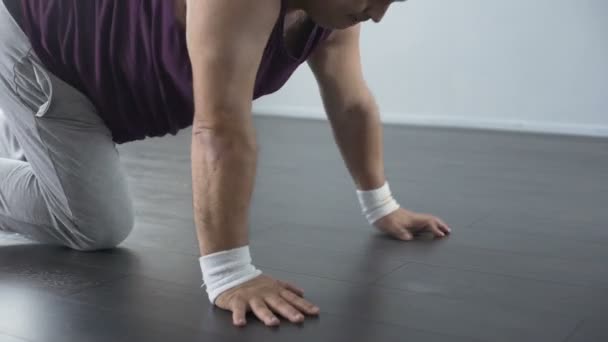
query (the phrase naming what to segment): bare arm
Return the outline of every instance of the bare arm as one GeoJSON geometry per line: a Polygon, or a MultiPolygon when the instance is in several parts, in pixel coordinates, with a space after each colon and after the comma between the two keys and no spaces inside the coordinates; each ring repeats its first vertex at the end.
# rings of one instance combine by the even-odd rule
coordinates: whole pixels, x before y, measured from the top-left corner
{"type": "MultiPolygon", "coordinates": [[[[359,47],[360,27],[356,26],[342,31],[336,31],[308,61],[317,79],[334,135],[351,174],[359,190],[370,190],[380,188],[385,182],[383,152],[383,133],[378,108],[372,95],[363,79],[359,47]]],[[[411,240],[414,232],[429,228],[436,236],[444,236],[451,231],[444,221],[432,215],[410,211],[403,208],[399,209],[379,219],[375,224],[377,228],[399,239],[411,240]]]]}
{"type": "Polygon", "coordinates": [[[257,160],[256,138],[251,116],[252,99],[255,79],[265,46],[279,12],[278,0],[216,1],[189,0],[187,8],[187,35],[188,47],[193,70],[193,87],[195,103],[195,116],[193,124],[191,149],[194,215],[201,256],[242,246],[248,245],[248,214],[255,179],[257,160]]]}
{"type": "Polygon", "coordinates": [[[359,48],[360,24],[349,29],[333,32],[329,39],[309,58],[309,64],[318,82],[326,111],[331,124],[334,136],[349,170],[359,190],[366,190],[375,189],[383,185],[386,180],[384,174],[382,131],[378,108],[373,97],[363,77],[359,48]]]}

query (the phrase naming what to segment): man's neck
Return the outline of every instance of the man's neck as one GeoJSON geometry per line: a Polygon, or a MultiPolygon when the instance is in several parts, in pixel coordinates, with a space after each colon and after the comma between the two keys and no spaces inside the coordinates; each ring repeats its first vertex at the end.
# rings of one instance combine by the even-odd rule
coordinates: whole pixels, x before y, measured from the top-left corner
{"type": "Polygon", "coordinates": [[[304,4],[305,0],[287,0],[287,7],[289,10],[293,10],[304,9],[304,4]]]}

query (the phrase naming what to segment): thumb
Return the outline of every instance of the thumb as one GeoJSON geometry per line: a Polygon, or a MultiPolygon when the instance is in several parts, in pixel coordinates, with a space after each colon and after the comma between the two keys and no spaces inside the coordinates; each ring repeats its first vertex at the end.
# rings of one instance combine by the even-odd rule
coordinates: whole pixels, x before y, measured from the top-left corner
{"type": "Polygon", "coordinates": [[[406,241],[412,240],[412,236],[410,232],[408,230],[404,229],[403,229],[399,235],[399,238],[406,241]]]}

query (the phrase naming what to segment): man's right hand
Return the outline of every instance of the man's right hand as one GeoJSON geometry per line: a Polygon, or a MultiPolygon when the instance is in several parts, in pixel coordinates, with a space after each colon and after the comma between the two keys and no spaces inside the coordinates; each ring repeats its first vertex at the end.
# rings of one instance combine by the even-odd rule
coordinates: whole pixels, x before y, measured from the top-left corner
{"type": "Polygon", "coordinates": [[[303,290],[289,283],[278,280],[263,274],[242,284],[224,292],[216,298],[215,305],[226,310],[232,311],[233,315],[233,324],[239,326],[244,326],[246,323],[245,317],[247,312],[251,310],[263,322],[268,326],[274,326],[279,324],[279,320],[272,311],[280,314],[295,324],[304,321],[304,313],[312,315],[318,315],[320,309],[303,298],[303,290]]]}

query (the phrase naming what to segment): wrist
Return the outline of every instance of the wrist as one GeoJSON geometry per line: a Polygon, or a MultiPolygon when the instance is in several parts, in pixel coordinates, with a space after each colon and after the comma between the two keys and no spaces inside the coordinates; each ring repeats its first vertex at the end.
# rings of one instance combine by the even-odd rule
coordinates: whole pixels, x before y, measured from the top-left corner
{"type": "Polygon", "coordinates": [[[362,180],[363,179],[358,179],[355,184],[356,184],[357,190],[362,191],[372,191],[381,188],[386,183],[386,179],[385,177],[375,176],[371,176],[371,175],[362,180]]]}
{"type": "Polygon", "coordinates": [[[203,256],[199,258],[204,283],[201,287],[206,286],[209,299],[213,305],[217,297],[222,293],[247,281],[259,276],[262,272],[253,266],[248,245],[240,247],[226,250],[203,256]]]}
{"type": "Polygon", "coordinates": [[[357,190],[357,195],[361,208],[363,214],[371,225],[383,217],[399,209],[400,206],[393,197],[387,180],[383,185],[375,189],[369,190],[357,190]]]}

